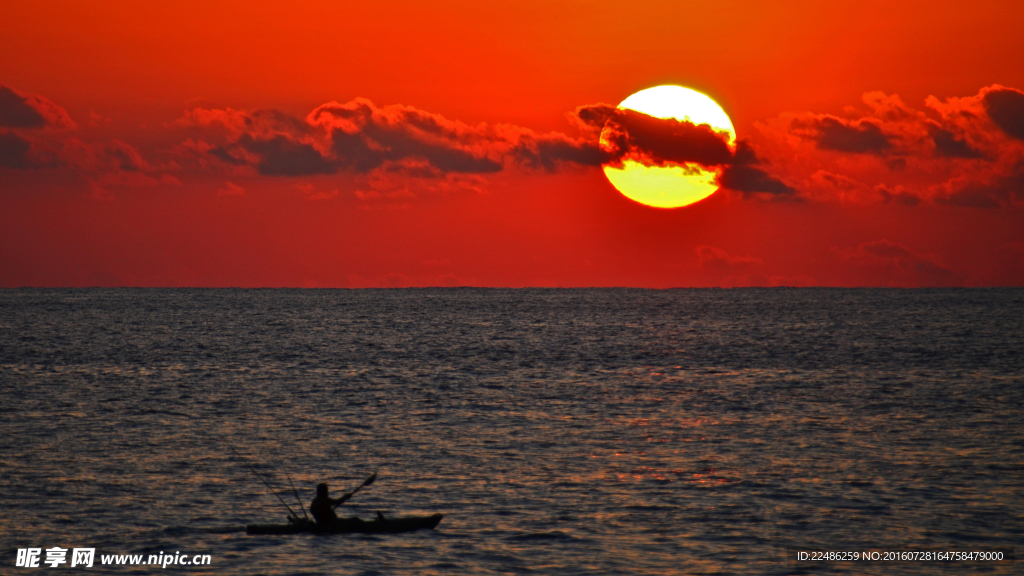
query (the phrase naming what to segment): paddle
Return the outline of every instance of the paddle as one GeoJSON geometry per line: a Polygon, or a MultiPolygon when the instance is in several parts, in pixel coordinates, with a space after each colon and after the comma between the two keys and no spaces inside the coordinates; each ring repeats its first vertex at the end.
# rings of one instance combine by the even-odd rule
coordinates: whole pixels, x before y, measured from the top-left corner
{"type": "Polygon", "coordinates": [[[377,476],[377,472],[374,472],[358,486],[346,493],[341,497],[341,501],[334,505],[335,507],[339,505],[350,498],[358,491],[363,487],[371,485],[375,481],[377,476]]]}

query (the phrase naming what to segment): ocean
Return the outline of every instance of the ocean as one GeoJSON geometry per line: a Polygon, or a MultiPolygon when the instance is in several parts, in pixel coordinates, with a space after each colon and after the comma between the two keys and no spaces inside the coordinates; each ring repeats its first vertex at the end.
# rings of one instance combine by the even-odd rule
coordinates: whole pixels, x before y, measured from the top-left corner
{"type": "Polygon", "coordinates": [[[59,566],[56,573],[345,574],[1017,574],[1013,562],[889,561],[797,562],[786,551],[968,551],[1021,548],[1024,523],[1024,289],[887,290],[781,288],[718,290],[544,289],[267,290],[135,289],[0,289],[0,573],[20,574],[18,550],[94,548],[94,568],[59,566]],[[247,536],[245,524],[285,521],[287,510],[248,468],[251,464],[297,512],[296,495],[308,507],[316,483],[326,481],[337,496],[377,470],[378,479],[338,510],[343,515],[445,514],[437,529],[392,535],[247,536]],[[102,555],[210,555],[209,566],[100,565],[102,555]]]}

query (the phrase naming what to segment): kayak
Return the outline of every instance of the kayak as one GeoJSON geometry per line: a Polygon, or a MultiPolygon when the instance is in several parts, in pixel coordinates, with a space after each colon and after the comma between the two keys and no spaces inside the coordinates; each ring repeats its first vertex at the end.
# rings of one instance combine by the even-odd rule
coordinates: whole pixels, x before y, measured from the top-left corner
{"type": "Polygon", "coordinates": [[[365,521],[357,517],[340,518],[328,526],[322,526],[302,519],[294,520],[287,524],[252,524],[247,526],[245,531],[249,534],[266,535],[280,535],[306,533],[321,534],[374,533],[398,533],[424,529],[434,529],[444,516],[439,513],[427,516],[410,516],[380,519],[365,521]]]}

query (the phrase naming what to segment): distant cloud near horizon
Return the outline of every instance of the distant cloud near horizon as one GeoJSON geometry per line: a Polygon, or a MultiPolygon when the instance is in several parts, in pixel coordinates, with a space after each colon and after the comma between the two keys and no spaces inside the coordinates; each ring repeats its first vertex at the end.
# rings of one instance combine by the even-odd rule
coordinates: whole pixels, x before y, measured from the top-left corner
{"type": "Polygon", "coordinates": [[[858,267],[881,278],[888,278],[892,286],[929,287],[944,287],[961,285],[965,278],[963,274],[950,268],[942,263],[938,257],[919,253],[899,243],[883,239],[860,244],[855,248],[838,249],[834,247],[833,252],[842,260],[852,266],[858,267]]]}

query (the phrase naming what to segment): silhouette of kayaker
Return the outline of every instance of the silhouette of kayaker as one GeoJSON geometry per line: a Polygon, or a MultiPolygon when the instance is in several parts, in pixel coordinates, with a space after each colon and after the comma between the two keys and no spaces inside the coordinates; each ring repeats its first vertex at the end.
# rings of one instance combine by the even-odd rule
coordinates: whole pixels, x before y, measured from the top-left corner
{"type": "MultiPolygon", "coordinates": [[[[324,527],[339,521],[339,519],[335,512],[335,508],[349,499],[358,491],[365,486],[368,486],[374,482],[376,478],[376,473],[374,473],[358,486],[350,491],[337,498],[333,498],[329,496],[329,491],[327,483],[319,483],[316,487],[317,494],[311,503],[310,507],[310,511],[317,525],[324,527]]],[[[384,521],[383,514],[378,510],[377,515],[377,521],[384,521]]],[[[357,518],[352,518],[353,521],[361,521],[357,518]]]]}
{"type": "Polygon", "coordinates": [[[319,483],[316,487],[317,494],[310,506],[310,511],[317,524],[321,526],[326,526],[336,521],[338,518],[335,512],[334,508],[348,500],[352,496],[352,492],[346,493],[337,498],[330,498],[328,486],[326,483],[319,483]]]}

